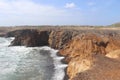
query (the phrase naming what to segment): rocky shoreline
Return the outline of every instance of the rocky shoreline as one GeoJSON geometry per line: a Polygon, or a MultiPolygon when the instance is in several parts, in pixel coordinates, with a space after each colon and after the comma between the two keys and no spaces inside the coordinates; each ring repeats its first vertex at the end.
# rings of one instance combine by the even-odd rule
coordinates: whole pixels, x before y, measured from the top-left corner
{"type": "Polygon", "coordinates": [[[44,46],[48,46],[52,48],[57,49],[59,50],[58,54],[65,57],[65,59],[61,62],[67,63],[68,65],[68,66],[65,72],[66,72],[65,80],[107,80],[120,80],[120,38],[120,32],[119,30],[115,30],[109,29],[111,30],[87,29],[81,29],[77,30],[69,29],[46,29],[42,30],[36,29],[24,29],[22,30],[17,30],[9,32],[4,36],[7,37],[14,37],[16,38],[12,41],[10,46],[25,46],[29,47],[44,46]],[[67,76],[69,77],[66,78],[66,75],[67,76]]]}

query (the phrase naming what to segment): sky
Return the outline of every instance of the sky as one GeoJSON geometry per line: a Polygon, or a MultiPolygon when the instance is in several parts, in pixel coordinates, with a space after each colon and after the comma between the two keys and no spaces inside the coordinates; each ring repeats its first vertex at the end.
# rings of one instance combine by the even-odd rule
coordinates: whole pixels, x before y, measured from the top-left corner
{"type": "Polygon", "coordinates": [[[0,26],[9,26],[26,25],[109,25],[118,22],[120,22],[120,4],[119,6],[120,0],[0,0],[0,26]]]}

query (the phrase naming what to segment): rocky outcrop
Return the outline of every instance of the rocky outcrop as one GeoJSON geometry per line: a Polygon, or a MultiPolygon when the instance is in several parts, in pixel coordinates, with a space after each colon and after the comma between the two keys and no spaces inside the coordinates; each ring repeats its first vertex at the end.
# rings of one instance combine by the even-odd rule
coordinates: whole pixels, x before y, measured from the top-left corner
{"type": "Polygon", "coordinates": [[[21,30],[17,32],[17,30],[15,33],[11,32],[14,33],[8,36],[15,35],[15,39],[11,42],[11,46],[19,46],[17,45],[30,47],[39,46],[48,46],[49,32],[50,31],[42,31],[32,30],[24,29],[26,30],[21,30]]]}
{"type": "Polygon", "coordinates": [[[80,63],[81,66],[79,67],[80,69],[82,65],[83,68],[87,61],[90,62],[86,64],[88,64],[86,70],[80,72],[75,75],[71,80],[120,80],[120,67],[119,63],[120,65],[120,61],[119,61],[105,57],[105,56],[98,54],[96,54],[92,56],[91,59],[87,58],[89,59],[85,58],[87,59],[82,63],[80,63]]]}
{"type": "Polygon", "coordinates": [[[19,35],[25,32],[23,31],[25,30],[14,30],[16,31],[11,31],[6,34],[5,37],[14,37],[19,35]]]}
{"type": "Polygon", "coordinates": [[[114,50],[110,52],[106,55],[107,57],[115,59],[120,60],[120,49],[116,49],[118,50],[114,50]]]}
{"type": "Polygon", "coordinates": [[[12,41],[11,45],[15,46],[19,45],[31,47],[29,46],[46,46],[46,45],[51,47],[55,49],[62,49],[64,45],[76,35],[77,35],[78,32],[74,31],[76,32],[63,30],[62,31],[60,30],[43,30],[43,31],[32,29],[26,29],[22,30],[18,30],[10,32],[9,31],[6,35],[6,37],[15,37],[15,39],[16,40],[12,41]]]}
{"type": "MultiPolygon", "coordinates": [[[[119,37],[116,38],[112,36],[108,35],[107,35],[103,37],[102,35],[90,34],[83,34],[79,35],[75,37],[70,41],[68,43],[64,48],[59,51],[60,54],[66,57],[65,60],[68,63],[67,74],[69,76],[70,80],[100,80],[98,79],[99,77],[95,78],[94,76],[98,76],[102,74],[104,74],[104,70],[108,68],[109,70],[109,67],[113,67],[112,69],[114,72],[114,69],[118,69],[120,68],[118,66],[114,67],[112,65],[113,63],[111,61],[115,61],[111,59],[106,58],[109,57],[109,58],[113,56],[113,55],[117,55],[118,57],[118,54],[114,54],[113,54],[110,56],[111,53],[109,52],[116,51],[117,49],[117,53],[120,48],[120,42],[119,44],[120,40],[119,42],[120,39],[118,39],[119,37]],[[88,69],[93,69],[94,71],[98,70],[99,72],[99,70],[102,72],[100,73],[90,71],[92,73],[86,74],[88,75],[93,73],[93,75],[90,75],[87,79],[87,76],[85,75],[81,75],[82,74],[87,71],[88,71],[90,70],[88,69]],[[108,62],[108,66],[107,64],[106,67],[107,68],[103,68],[105,67],[105,64],[103,64],[108,62]],[[97,57],[95,56],[93,58],[93,55],[98,55],[97,57]],[[101,67],[96,66],[95,68],[95,65],[99,65],[101,67]],[[100,61],[102,62],[98,62],[100,61]],[[102,61],[104,61],[103,63],[102,61]],[[98,67],[99,69],[97,69],[98,67]],[[102,68],[103,70],[101,70],[102,68]],[[81,74],[79,75],[77,74],[81,74]],[[106,56],[108,57],[105,57],[106,56]],[[109,61],[110,59],[110,62],[109,61]],[[105,61],[108,61],[106,62],[105,61]]],[[[101,80],[119,80],[120,78],[118,78],[120,75],[113,75],[114,77],[111,79],[108,76],[108,78],[102,75],[104,78],[102,79],[100,78],[101,80]],[[114,78],[117,77],[118,79],[114,78]]],[[[117,65],[119,61],[117,61],[116,63],[117,65]]],[[[120,73],[119,69],[118,72],[117,74],[120,73]]],[[[108,72],[106,74],[110,72],[108,70],[108,72]]]]}
{"type": "Polygon", "coordinates": [[[81,34],[83,35],[79,35],[75,37],[69,42],[68,43],[63,49],[60,49],[59,53],[64,56],[66,56],[66,61],[68,62],[72,59],[70,58],[78,57],[76,56],[86,57],[86,56],[91,54],[92,53],[100,53],[104,55],[106,54],[105,49],[105,48],[108,44],[108,41],[103,39],[102,38],[97,36],[93,34],[81,34]]]}
{"type": "Polygon", "coordinates": [[[101,30],[102,31],[96,30],[62,30],[45,30],[41,31],[41,30],[30,29],[26,29],[24,30],[20,30],[12,32],[7,34],[8,38],[10,36],[15,36],[15,38],[12,42],[11,45],[15,45],[15,46],[19,45],[31,47],[36,46],[49,46],[55,49],[59,49],[59,54],[63,56],[65,56],[65,58],[63,61],[68,64],[68,66],[66,70],[66,74],[68,75],[69,80],[120,80],[120,69],[119,71],[120,65],[119,66],[120,59],[119,55],[120,49],[120,33],[119,31],[101,30]]]}
{"type": "Polygon", "coordinates": [[[49,46],[55,49],[62,49],[66,43],[72,39],[72,38],[78,34],[79,33],[75,31],[65,30],[55,30],[57,31],[54,30],[52,31],[51,32],[49,38],[49,46]]]}

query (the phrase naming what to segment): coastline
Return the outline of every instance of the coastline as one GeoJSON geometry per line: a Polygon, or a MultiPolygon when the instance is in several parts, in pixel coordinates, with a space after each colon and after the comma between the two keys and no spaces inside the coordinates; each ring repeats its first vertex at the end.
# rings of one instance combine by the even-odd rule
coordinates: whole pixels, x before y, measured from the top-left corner
{"type": "MultiPolygon", "coordinates": [[[[64,70],[65,71],[64,69],[66,65],[67,64],[62,63],[61,61],[63,58],[63,56],[59,56],[57,55],[58,51],[59,50],[56,50],[47,46],[42,46],[44,47],[40,47],[40,49],[41,51],[39,52],[43,54],[41,55],[48,55],[50,57],[51,57],[54,67],[53,70],[54,68],[54,73],[50,80],[63,80],[66,75],[63,74],[65,74],[64,70]],[[46,53],[46,51],[48,51],[50,52],[47,52],[47,54],[46,53]],[[44,51],[45,51],[45,52],[44,53],[44,51]],[[61,74],[61,72],[62,72],[62,73],[61,74]]],[[[39,48],[39,47],[38,46],[38,48],[39,48]]]]}
{"type": "MultiPolygon", "coordinates": [[[[11,46],[25,46],[29,47],[42,46],[48,46],[54,49],[60,50],[59,51],[57,54],[57,56],[61,56],[66,57],[60,61],[63,62],[61,63],[68,64],[68,67],[64,70],[65,74],[64,80],[80,80],[79,77],[84,77],[88,78],[93,77],[93,79],[91,80],[96,80],[96,77],[95,79],[94,76],[85,76],[84,73],[85,72],[87,73],[85,74],[90,74],[88,70],[92,68],[97,68],[93,66],[95,66],[98,65],[102,67],[103,67],[100,63],[96,62],[96,60],[101,61],[101,59],[98,59],[101,57],[105,59],[105,61],[107,61],[106,54],[109,54],[109,52],[113,52],[120,49],[120,32],[119,30],[115,30],[109,29],[110,30],[102,29],[89,29],[85,30],[85,29],[80,30],[76,30],[68,29],[67,30],[63,28],[63,29],[42,30],[34,29],[35,30],[30,29],[20,30],[11,32],[6,35],[9,36],[16,36],[14,40],[11,42],[11,46]],[[14,35],[11,35],[12,34],[14,35]],[[99,56],[96,56],[97,55],[99,56]]],[[[100,75],[105,72],[102,69],[101,73],[92,72],[95,73],[98,75],[100,75]]],[[[120,76],[118,74],[117,76],[113,74],[113,76],[118,77],[120,76]]],[[[119,65],[112,68],[115,69],[115,67],[118,67],[119,65]]],[[[105,66],[107,67],[108,70],[109,68],[109,66],[105,66]]],[[[109,65],[114,63],[112,63],[108,61],[110,63],[109,65]]],[[[110,78],[106,76],[106,79],[110,78]]],[[[98,80],[99,80],[99,77],[97,77],[98,80]]],[[[105,75],[102,76],[105,77],[105,75]]],[[[119,74],[119,69],[118,72],[119,74]]],[[[117,64],[117,61],[116,62],[117,64]]],[[[117,68],[116,69],[117,71],[117,68]]]]}
{"type": "MultiPolygon", "coordinates": [[[[64,72],[65,72],[65,76],[64,76],[63,80],[68,80],[69,78],[67,74],[67,67],[69,66],[65,67],[64,72]]],[[[62,60],[61,58],[61,63],[63,64],[67,64],[68,65],[65,61],[64,62],[65,56],[62,60]]],[[[62,54],[61,56],[59,52],[57,52],[57,56],[63,57],[62,54]]]]}

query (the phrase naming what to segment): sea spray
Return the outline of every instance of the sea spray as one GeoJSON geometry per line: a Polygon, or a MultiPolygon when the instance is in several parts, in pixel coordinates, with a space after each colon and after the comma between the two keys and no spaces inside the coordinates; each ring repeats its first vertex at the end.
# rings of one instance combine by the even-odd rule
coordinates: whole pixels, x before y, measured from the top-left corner
{"type": "Polygon", "coordinates": [[[64,74],[64,69],[67,65],[61,63],[61,59],[65,58],[57,56],[57,54],[58,50],[51,49],[50,47],[27,47],[27,48],[23,46],[18,46],[8,47],[8,46],[13,39],[14,38],[0,38],[0,80],[63,80],[65,73],[64,74]]]}
{"type": "Polygon", "coordinates": [[[54,67],[55,71],[53,75],[51,80],[63,80],[65,75],[65,69],[67,66],[67,64],[63,64],[61,61],[63,58],[64,60],[64,57],[58,56],[57,55],[58,50],[55,50],[49,47],[44,47],[41,49],[45,50],[49,50],[51,54],[51,56],[53,59],[54,63],[54,67]]]}

